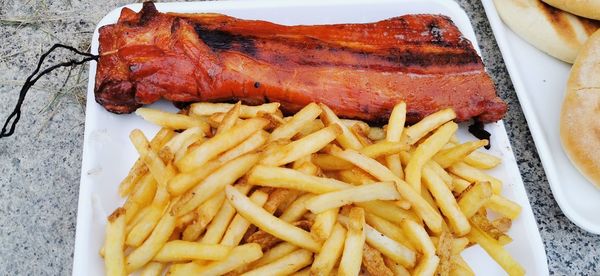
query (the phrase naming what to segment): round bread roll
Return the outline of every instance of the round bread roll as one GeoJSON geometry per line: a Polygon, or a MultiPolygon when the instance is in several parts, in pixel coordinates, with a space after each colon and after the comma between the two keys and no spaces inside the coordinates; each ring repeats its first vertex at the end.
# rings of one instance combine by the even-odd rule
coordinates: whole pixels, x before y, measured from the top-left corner
{"type": "Polygon", "coordinates": [[[572,162],[586,178],[600,188],[600,31],[597,31],[583,46],[571,71],[567,85],[567,89],[561,112],[560,127],[560,135],[563,147],[572,162]]]}
{"type": "Polygon", "coordinates": [[[600,22],[580,17],[557,9],[538,0],[494,0],[494,3],[502,20],[517,34],[535,47],[552,56],[569,63],[573,63],[581,46],[591,34],[600,27],[600,22]]]}
{"type": "Polygon", "coordinates": [[[580,16],[592,19],[600,20],[600,0],[543,0],[544,2],[557,8],[580,16]]]}

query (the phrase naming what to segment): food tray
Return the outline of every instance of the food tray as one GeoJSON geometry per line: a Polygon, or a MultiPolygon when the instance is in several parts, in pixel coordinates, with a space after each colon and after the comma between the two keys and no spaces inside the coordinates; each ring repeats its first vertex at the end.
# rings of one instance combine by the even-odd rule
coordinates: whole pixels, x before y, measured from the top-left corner
{"type": "Polygon", "coordinates": [[[560,112],[571,65],[553,58],[532,46],[519,37],[506,26],[499,17],[492,0],[484,0],[483,4],[520,102],[534,140],[554,197],[564,214],[574,223],[583,229],[595,234],[600,234],[600,216],[598,212],[600,208],[600,190],[587,180],[572,164],[563,149],[560,141],[559,130],[560,112]]]}
{"type": "MultiPolygon", "coordinates": [[[[134,115],[116,115],[108,112],[95,102],[93,90],[96,69],[96,65],[93,61],[90,66],[82,166],[74,258],[73,275],[102,275],[104,271],[103,261],[99,254],[104,238],[104,232],[107,215],[124,202],[117,194],[118,185],[138,156],[128,137],[131,130],[139,128],[149,137],[157,132],[158,128],[134,115]]],[[[455,2],[444,0],[387,0],[365,1],[350,0],[314,1],[298,2],[276,1],[229,2],[163,3],[156,4],[159,11],[184,12],[217,12],[246,19],[259,19],[286,24],[364,23],[412,13],[430,13],[447,15],[453,20],[466,37],[474,43],[477,49],[474,32],[466,14],[455,2]]],[[[506,248],[525,268],[530,275],[547,275],[548,271],[545,251],[538,230],[503,123],[499,122],[486,125],[486,129],[492,133],[492,147],[489,152],[502,158],[504,162],[490,173],[505,182],[503,195],[524,207],[521,216],[515,220],[509,234],[515,240],[506,248]]],[[[505,273],[480,247],[476,246],[464,251],[463,256],[478,275],[505,275],[505,273]]],[[[116,22],[121,8],[112,11],[101,20],[98,27],[116,22]]],[[[176,110],[170,103],[160,102],[151,107],[172,111],[176,110]]],[[[98,32],[96,28],[91,45],[92,53],[97,54],[98,48],[98,32]]],[[[467,125],[462,125],[458,133],[461,139],[475,139],[466,132],[467,125]]],[[[138,12],[141,8],[141,3],[126,6],[138,12]]]]}

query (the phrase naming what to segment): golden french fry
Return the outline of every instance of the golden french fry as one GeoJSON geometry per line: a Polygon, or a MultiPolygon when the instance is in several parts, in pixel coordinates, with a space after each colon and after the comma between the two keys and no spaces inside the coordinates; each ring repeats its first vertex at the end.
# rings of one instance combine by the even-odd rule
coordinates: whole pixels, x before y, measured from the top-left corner
{"type": "Polygon", "coordinates": [[[436,162],[431,160],[425,164],[431,167],[438,175],[440,177],[441,177],[444,182],[448,187],[449,189],[453,190],[453,185],[452,178],[449,173],[436,162]]]}
{"type": "Polygon", "coordinates": [[[305,124],[294,138],[300,138],[304,137],[321,129],[325,127],[322,121],[318,119],[312,121],[305,124]]]}
{"type": "Polygon", "coordinates": [[[265,128],[271,131],[276,128],[285,123],[285,121],[282,117],[282,114],[270,113],[260,111],[257,113],[257,117],[266,119],[269,121],[269,125],[265,128]]]}
{"type": "Polygon", "coordinates": [[[334,156],[329,154],[312,154],[312,162],[319,167],[324,170],[345,170],[350,169],[354,166],[352,164],[334,156]]]}
{"type": "Polygon", "coordinates": [[[385,157],[386,162],[387,166],[390,170],[391,171],[399,177],[404,179],[404,170],[401,163],[400,158],[398,154],[394,154],[385,157]]]}
{"type": "Polygon", "coordinates": [[[468,218],[472,216],[491,198],[492,194],[492,190],[491,186],[489,182],[477,182],[472,188],[463,193],[458,201],[458,204],[463,214],[468,218]]]}
{"type": "Polygon", "coordinates": [[[216,161],[223,163],[236,158],[244,154],[252,152],[258,149],[265,144],[269,136],[269,134],[265,131],[259,130],[249,137],[243,142],[219,156],[216,161]]]}
{"type": "Polygon", "coordinates": [[[423,254],[427,256],[435,256],[435,247],[429,236],[423,226],[410,220],[404,220],[401,224],[405,236],[408,237],[411,242],[413,242],[413,246],[423,254]]]}
{"type": "Polygon", "coordinates": [[[505,246],[507,245],[513,241],[512,238],[507,235],[502,235],[498,237],[498,242],[501,246],[505,246]]]}
{"type": "MultiPolygon", "coordinates": [[[[361,153],[371,158],[376,159],[383,156],[389,155],[393,155],[395,156],[402,151],[407,151],[410,147],[407,143],[400,142],[381,141],[376,143],[366,146],[358,151],[361,153]]],[[[403,178],[403,175],[398,177],[403,178]]]]}
{"type": "Polygon", "coordinates": [[[211,244],[215,244],[219,243],[223,236],[231,220],[235,214],[235,209],[226,201],[218,212],[213,220],[208,226],[204,235],[201,240],[202,243],[211,244]]]}
{"type": "Polygon", "coordinates": [[[232,160],[226,163],[207,177],[199,184],[182,196],[182,199],[174,206],[173,211],[178,215],[183,215],[195,209],[212,196],[222,190],[225,186],[233,184],[238,179],[244,175],[253,166],[258,162],[259,156],[258,154],[248,154],[232,160]]]}
{"type": "MultiPolygon", "coordinates": [[[[377,182],[377,180],[363,170],[359,168],[354,167],[354,168],[348,170],[344,170],[337,172],[337,176],[334,178],[340,179],[341,181],[355,185],[360,185],[369,184],[377,182]]],[[[345,162],[347,161],[341,160],[345,162]]]]}
{"type": "Polygon", "coordinates": [[[396,200],[401,198],[392,182],[380,182],[378,183],[368,184],[364,185],[318,195],[306,202],[306,208],[315,213],[320,213],[324,211],[357,202],[364,202],[376,200],[396,200]]]}
{"type": "MultiPolygon", "coordinates": [[[[208,244],[216,244],[220,242],[230,222],[236,213],[234,208],[228,201],[224,201],[221,208],[207,227],[205,235],[202,237],[201,242],[208,244]]],[[[248,193],[252,187],[252,185],[236,185],[235,188],[239,190],[244,195],[248,193]]]]}
{"type": "MultiPolygon", "coordinates": [[[[270,193],[267,201],[263,207],[266,211],[272,214],[276,212],[280,208],[282,204],[289,200],[290,197],[296,198],[299,193],[299,191],[292,190],[288,189],[276,189],[270,193]]],[[[285,208],[282,209],[285,210],[285,208]]]]}
{"type": "Polygon", "coordinates": [[[220,192],[204,203],[199,207],[195,211],[195,219],[192,224],[188,225],[185,229],[182,234],[182,240],[187,241],[193,241],[197,240],[201,233],[205,230],[207,226],[213,219],[221,208],[225,200],[225,196],[224,192],[220,192]]]}
{"type": "Polygon", "coordinates": [[[359,274],[362,261],[362,249],[364,245],[366,237],[365,230],[366,225],[364,215],[364,210],[359,207],[353,207],[350,211],[346,226],[347,230],[347,233],[343,251],[338,270],[338,275],[357,275],[359,274]]]}
{"type": "Polygon", "coordinates": [[[410,272],[400,264],[395,262],[392,260],[384,256],[384,262],[386,266],[387,267],[391,270],[394,276],[410,276],[410,272]]]}
{"type": "Polygon", "coordinates": [[[512,240],[499,229],[491,222],[489,220],[485,214],[481,212],[478,212],[470,218],[471,224],[476,226],[488,235],[495,240],[499,241],[501,240],[511,242],[512,240]]]}
{"type": "Polygon", "coordinates": [[[234,106],[226,112],[220,124],[217,128],[216,133],[217,135],[226,131],[232,128],[238,121],[240,116],[241,102],[237,102],[234,106]]]}
{"type": "Polygon", "coordinates": [[[368,137],[368,132],[363,131],[360,125],[356,124],[355,124],[350,127],[349,128],[350,132],[355,136],[363,147],[366,146],[373,144],[373,140],[372,142],[368,137]]]}
{"type": "Polygon", "coordinates": [[[176,135],[164,145],[164,147],[159,151],[159,155],[164,162],[169,162],[174,159],[177,152],[181,150],[181,148],[186,148],[193,143],[197,142],[205,136],[204,131],[199,127],[192,127],[176,135]]]}
{"type": "MultiPolygon", "coordinates": [[[[303,173],[311,175],[319,176],[323,174],[319,167],[318,167],[313,163],[309,161],[308,162],[304,162],[300,165],[297,167],[293,169],[295,169],[303,173]]],[[[305,156],[308,157],[310,156],[305,156]]]]}
{"type": "Polygon", "coordinates": [[[298,198],[292,203],[290,205],[281,215],[279,218],[284,221],[289,222],[293,222],[298,220],[308,211],[305,207],[305,205],[306,201],[313,197],[315,195],[309,194],[304,194],[298,198]]]}
{"type": "Polygon", "coordinates": [[[124,250],[125,248],[124,241],[125,243],[125,214],[126,210],[122,208],[117,208],[108,218],[108,222],[106,228],[106,236],[104,244],[104,259],[106,275],[127,275],[125,264],[124,250]]]}
{"type": "Polygon", "coordinates": [[[369,125],[363,121],[350,119],[340,119],[342,123],[348,127],[349,128],[356,127],[356,128],[361,130],[361,132],[368,133],[370,129],[369,125]]]}
{"type": "Polygon", "coordinates": [[[390,115],[386,132],[386,140],[392,142],[399,142],[403,132],[406,119],[406,102],[400,102],[395,105],[390,115]]]}
{"type": "Polygon", "coordinates": [[[176,164],[180,171],[187,172],[200,167],[210,160],[214,158],[221,153],[230,149],[237,145],[256,132],[262,129],[268,124],[267,120],[260,118],[251,118],[253,119],[248,119],[236,125],[230,129],[208,140],[189,152],[180,160],[176,164]]]}
{"type": "Polygon", "coordinates": [[[459,236],[463,236],[470,231],[470,225],[468,219],[462,212],[455,198],[450,190],[443,181],[430,166],[426,165],[423,169],[423,177],[426,187],[435,199],[438,206],[441,211],[446,217],[454,233],[459,236]]]}
{"type": "Polygon", "coordinates": [[[149,205],[152,201],[157,189],[157,184],[151,174],[146,174],[139,182],[135,189],[128,198],[124,204],[123,207],[126,211],[125,215],[128,225],[136,215],[144,206],[149,205]]]}
{"type": "Polygon", "coordinates": [[[451,175],[452,179],[452,189],[455,194],[460,194],[470,187],[471,184],[472,183],[459,177],[454,175],[451,175]]]}
{"type": "Polygon", "coordinates": [[[466,248],[469,243],[469,242],[468,238],[463,237],[461,238],[455,238],[453,239],[452,250],[452,255],[460,255],[461,252],[466,248]]]}
{"type": "Polygon", "coordinates": [[[472,242],[479,244],[509,275],[524,275],[525,271],[521,265],[517,262],[514,259],[499,243],[490,237],[481,230],[477,226],[473,226],[471,232],[467,233],[467,238],[472,242]]]}
{"type": "MultiPolygon", "coordinates": [[[[366,242],[387,257],[409,268],[414,266],[416,261],[416,255],[414,251],[407,247],[386,236],[367,224],[364,224],[364,232],[366,236],[366,242]]],[[[338,219],[342,224],[347,225],[351,222],[348,218],[339,214],[338,219]]]]}
{"type": "Polygon", "coordinates": [[[207,134],[210,130],[210,125],[206,122],[196,117],[191,117],[186,115],[167,112],[162,111],[154,109],[141,107],[136,110],[135,113],[151,123],[175,130],[192,128],[193,127],[200,127],[207,134]]]}
{"type": "Polygon", "coordinates": [[[384,260],[382,254],[375,249],[370,247],[367,243],[363,247],[362,265],[370,275],[394,276],[394,273],[385,265],[384,260]]]}
{"type": "Polygon", "coordinates": [[[429,160],[446,144],[447,144],[451,136],[455,133],[458,128],[457,124],[453,122],[448,122],[440,127],[429,137],[417,147],[407,165],[405,171],[405,180],[419,193],[421,189],[421,172],[424,165],[429,160]]]}
{"type": "Polygon", "coordinates": [[[317,214],[315,218],[314,222],[311,228],[311,235],[317,240],[323,241],[327,239],[331,233],[335,224],[337,220],[337,215],[339,211],[339,208],[332,208],[317,214]]]}
{"type": "Polygon", "coordinates": [[[307,162],[311,162],[311,156],[307,155],[295,160],[292,164],[292,168],[297,170],[301,165],[307,162]]]}
{"type": "Polygon", "coordinates": [[[403,199],[398,200],[394,201],[394,204],[403,209],[407,210],[411,208],[411,206],[409,202],[403,199]]]}
{"type": "Polygon", "coordinates": [[[323,245],[320,252],[316,255],[310,270],[311,275],[315,275],[322,276],[330,275],[335,265],[342,254],[343,247],[346,239],[346,229],[338,223],[336,223],[330,235],[323,245]]]}
{"type": "Polygon", "coordinates": [[[220,167],[222,163],[214,161],[210,161],[203,166],[193,171],[186,173],[180,173],[170,179],[169,183],[167,184],[167,188],[170,194],[175,196],[180,195],[184,193],[196,185],[220,167]]]}
{"type": "Polygon", "coordinates": [[[449,121],[453,120],[456,116],[455,112],[451,109],[443,109],[426,117],[417,123],[406,129],[404,132],[407,142],[412,145],[424,137],[430,132],[441,126],[449,121]]]}
{"type": "MultiPolygon", "coordinates": [[[[262,230],[257,230],[259,231],[254,232],[245,238],[245,243],[257,243],[265,250],[269,250],[274,247],[279,243],[283,242],[282,240],[262,230]]],[[[309,231],[311,226],[311,222],[307,219],[303,219],[292,223],[292,225],[307,231],[309,231]]]]}
{"type": "Polygon", "coordinates": [[[134,247],[139,247],[150,234],[157,224],[163,214],[163,211],[165,207],[163,204],[153,204],[148,207],[148,211],[142,219],[137,223],[133,227],[127,236],[126,241],[126,245],[134,247]]]}
{"type": "Polygon", "coordinates": [[[119,186],[118,192],[121,197],[125,197],[129,195],[136,185],[144,175],[148,173],[148,169],[140,158],[134,164],[130,170],[128,174],[122,181],[119,186]]]}
{"type": "Polygon", "coordinates": [[[335,139],[341,132],[341,127],[337,124],[333,124],[329,126],[290,143],[282,147],[277,151],[270,155],[266,155],[261,164],[265,165],[280,166],[294,161],[302,157],[309,155],[318,151],[335,139]]]}
{"type": "Polygon", "coordinates": [[[333,154],[352,163],[358,167],[366,171],[377,178],[382,181],[394,181],[397,189],[403,199],[407,200],[415,210],[416,213],[424,220],[427,225],[433,232],[438,233],[441,231],[442,217],[423,199],[421,195],[414,190],[409,184],[400,179],[388,169],[375,160],[351,150],[345,150],[347,151],[335,153],[333,154]]]}
{"type": "Polygon", "coordinates": [[[432,159],[444,168],[446,168],[457,162],[461,161],[467,156],[479,148],[488,145],[488,140],[477,140],[468,142],[446,149],[439,151],[432,159]]]}
{"type": "Polygon", "coordinates": [[[273,262],[263,266],[254,269],[241,275],[248,276],[277,275],[288,275],[293,273],[301,269],[312,262],[312,252],[308,250],[304,249],[299,249],[273,262]]]}
{"type": "MultiPolygon", "coordinates": [[[[199,116],[208,116],[212,115],[216,113],[224,113],[229,111],[235,104],[221,103],[212,103],[202,102],[200,103],[195,103],[190,105],[190,113],[199,116]]],[[[258,112],[275,113],[277,112],[280,105],[279,103],[267,103],[260,105],[256,106],[240,105],[240,118],[251,118],[257,116],[258,112]]]]}
{"type": "Polygon", "coordinates": [[[264,231],[283,240],[314,252],[318,252],[320,248],[320,244],[311,237],[309,233],[282,220],[270,214],[263,209],[257,206],[247,197],[232,187],[226,186],[226,192],[227,198],[233,207],[246,219],[257,226],[264,231]]]}
{"type": "Polygon", "coordinates": [[[489,200],[484,203],[484,207],[489,208],[490,210],[510,219],[516,219],[519,215],[521,211],[522,207],[500,195],[492,195],[489,200]]]}
{"type": "Polygon", "coordinates": [[[404,234],[402,228],[393,223],[388,221],[385,219],[370,213],[366,210],[365,216],[367,224],[372,227],[376,230],[384,235],[414,251],[414,246],[404,234]]]}
{"type": "MultiPolygon", "coordinates": [[[[208,117],[207,121],[211,126],[213,128],[218,128],[218,127],[221,123],[223,120],[225,116],[225,112],[219,112],[213,114],[208,117]]],[[[192,116],[197,117],[202,117],[204,116],[194,115],[192,116]]]]}
{"type": "MultiPolygon", "coordinates": [[[[403,101],[395,105],[390,116],[388,126],[386,130],[386,141],[393,142],[399,142],[401,138],[405,123],[406,117],[406,105],[403,101]]],[[[386,156],[386,162],[389,169],[397,176],[404,179],[404,172],[400,160],[399,155],[393,154],[386,156]]]]}
{"type": "Polygon", "coordinates": [[[341,132],[337,138],[338,143],[345,149],[352,149],[357,150],[363,147],[360,142],[349,129],[337,116],[329,107],[323,104],[319,104],[322,110],[321,119],[325,126],[338,125],[340,128],[341,132]]]}
{"type": "Polygon", "coordinates": [[[434,255],[427,255],[418,263],[413,272],[413,275],[418,276],[433,275],[435,272],[438,266],[440,260],[438,256],[434,255]]]}
{"type": "MultiPolygon", "coordinates": [[[[126,235],[128,235],[132,228],[137,224],[144,219],[144,217],[150,210],[152,205],[150,205],[145,207],[138,212],[137,213],[130,222],[126,222],[126,235]]],[[[126,218],[127,221],[127,216],[125,216],[126,218]]]]}
{"type": "Polygon", "coordinates": [[[289,140],[275,140],[277,141],[270,142],[265,145],[259,149],[263,157],[271,156],[277,152],[281,151],[283,147],[292,142],[289,140]]]}
{"type": "Polygon", "coordinates": [[[368,135],[369,139],[370,139],[374,141],[379,141],[385,139],[386,133],[382,128],[378,127],[370,127],[368,135]]]}
{"type": "MultiPolygon", "coordinates": [[[[245,219],[238,213],[233,219],[229,225],[220,243],[220,244],[230,246],[235,246],[239,244],[243,237],[246,232],[250,226],[250,222],[245,219]]],[[[262,207],[266,202],[269,196],[268,194],[262,191],[258,190],[253,193],[250,197],[250,200],[257,206],[262,207]]]]}
{"type": "Polygon", "coordinates": [[[352,185],[330,178],[326,178],[310,175],[291,169],[261,165],[257,165],[250,171],[247,183],[269,187],[294,189],[319,194],[347,188],[352,187],[352,185]]]}
{"type": "Polygon", "coordinates": [[[313,121],[320,115],[322,111],[320,107],[316,103],[312,103],[307,105],[295,114],[291,119],[280,126],[273,130],[269,138],[269,141],[274,141],[280,139],[290,139],[304,128],[307,123],[313,121]]]}
{"type": "Polygon", "coordinates": [[[381,217],[389,221],[397,224],[401,223],[405,219],[409,219],[421,223],[421,219],[416,216],[412,211],[405,210],[399,207],[392,202],[380,201],[374,201],[370,202],[359,202],[355,203],[355,205],[364,209],[368,212],[381,217]]]}
{"type": "Polygon", "coordinates": [[[470,166],[462,162],[458,162],[449,167],[448,166],[448,171],[472,183],[477,182],[486,181],[491,183],[494,194],[500,194],[502,189],[502,182],[496,178],[492,176],[487,174],[476,168],[470,166]]]}
{"type": "MultiPolygon", "coordinates": [[[[430,192],[426,189],[422,189],[421,191],[421,195],[426,202],[432,207],[435,212],[441,215],[441,213],[440,213],[437,205],[430,192]]],[[[444,228],[446,226],[444,221],[442,221],[442,228],[444,228]]]]}
{"type": "MultiPolygon", "coordinates": [[[[134,189],[136,185],[148,171],[148,169],[140,158],[138,158],[130,170],[128,174],[122,181],[119,186],[119,195],[122,197],[129,195],[134,189]]],[[[155,151],[158,151],[174,136],[175,132],[169,129],[165,128],[161,128],[153,138],[150,143],[150,147],[155,151]]]]}
{"type": "Polygon", "coordinates": [[[220,261],[216,261],[205,265],[200,265],[195,262],[192,262],[180,265],[170,271],[170,275],[174,276],[199,275],[222,275],[248,264],[258,259],[263,255],[260,246],[254,243],[243,244],[232,249],[229,255],[224,259],[220,261]]]}
{"type": "Polygon", "coordinates": [[[183,241],[179,240],[174,240],[166,243],[154,257],[154,261],[163,262],[177,262],[195,260],[222,260],[229,254],[233,247],[232,246],[204,244],[196,242],[183,241]]]}
{"type": "Polygon", "coordinates": [[[304,194],[303,192],[290,189],[286,189],[290,192],[281,203],[277,206],[277,210],[275,210],[276,213],[281,215],[286,212],[285,211],[289,209],[292,204],[293,203],[304,194]]]}
{"type": "Polygon", "coordinates": [[[130,139],[134,145],[136,149],[140,155],[140,157],[144,162],[152,175],[160,185],[165,187],[170,179],[176,174],[175,170],[171,167],[166,165],[154,150],[152,150],[148,141],[143,133],[138,129],[134,129],[130,134],[130,139]]]}
{"type": "Polygon", "coordinates": [[[156,192],[153,199],[152,203],[155,204],[165,205],[169,203],[170,199],[170,195],[166,187],[158,185],[156,192]]]}
{"type": "Polygon", "coordinates": [[[165,264],[158,262],[151,262],[144,266],[144,267],[140,274],[140,276],[159,276],[163,275],[163,269],[165,268],[165,264]]]}
{"type": "Polygon", "coordinates": [[[300,248],[288,242],[283,242],[265,252],[261,258],[251,265],[255,267],[260,267],[273,262],[299,249],[300,248]]]}
{"type": "Polygon", "coordinates": [[[142,245],[134,249],[126,258],[126,267],[128,274],[142,267],[149,262],[164,245],[167,241],[175,228],[176,217],[171,214],[171,212],[167,211],[160,220],[152,232],[150,236],[146,239],[142,245]]]}
{"type": "Polygon", "coordinates": [[[495,167],[503,161],[499,158],[495,156],[483,152],[477,151],[472,152],[472,153],[465,157],[464,162],[469,165],[476,168],[481,169],[491,169],[495,167]]]}
{"type": "Polygon", "coordinates": [[[305,267],[305,268],[301,270],[294,273],[293,276],[310,276],[310,267],[305,267]]]}

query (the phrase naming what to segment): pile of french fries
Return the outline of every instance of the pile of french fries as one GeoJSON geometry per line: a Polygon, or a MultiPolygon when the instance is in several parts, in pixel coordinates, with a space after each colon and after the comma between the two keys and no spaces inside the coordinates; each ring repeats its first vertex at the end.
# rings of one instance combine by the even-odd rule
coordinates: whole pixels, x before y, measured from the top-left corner
{"type": "Polygon", "coordinates": [[[278,102],[252,106],[218,103],[197,103],[176,114],[141,107],[136,114],[162,127],[150,142],[140,130],[132,130],[130,138],[140,156],[118,188],[120,195],[127,198],[125,203],[108,217],[105,242],[100,253],[104,258],[107,275],[125,275],[139,271],[144,275],[358,275],[474,275],[473,271],[460,255],[465,248],[478,243],[509,275],[522,275],[525,271],[503,247],[512,240],[506,233],[521,210],[520,206],[501,195],[502,182],[483,171],[499,165],[501,159],[476,150],[489,142],[485,140],[460,143],[455,136],[458,126],[452,121],[456,114],[449,109],[439,111],[410,126],[405,126],[406,104],[398,103],[393,110],[388,124],[382,128],[372,127],[361,121],[339,119],[330,108],[322,104],[311,103],[291,117],[283,117],[278,102]]]}

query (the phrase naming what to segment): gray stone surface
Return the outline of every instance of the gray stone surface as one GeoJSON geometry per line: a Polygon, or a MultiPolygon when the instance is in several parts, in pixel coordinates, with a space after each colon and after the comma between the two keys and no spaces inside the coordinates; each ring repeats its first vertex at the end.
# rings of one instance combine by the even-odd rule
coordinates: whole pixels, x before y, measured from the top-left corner
{"type": "MultiPolygon", "coordinates": [[[[85,65],[78,80],[80,67],[72,69],[69,81],[64,83],[69,70],[60,70],[41,80],[26,99],[21,121],[14,136],[0,141],[0,275],[67,275],[71,273],[76,222],[78,190],[84,125],[84,102],[87,73],[85,65]]],[[[563,215],[553,198],[518,101],[482,7],[479,1],[458,0],[469,15],[475,28],[485,63],[497,84],[500,95],[509,103],[510,109],[505,121],[547,253],[551,275],[587,275],[600,273],[600,237],[580,230],[563,215]]],[[[4,120],[14,106],[20,86],[34,67],[40,54],[53,43],[61,42],[83,49],[88,47],[95,24],[109,11],[130,1],[23,0],[19,1],[0,0],[0,97],[0,119],[4,120]]],[[[50,62],[66,59],[66,54],[58,54],[50,62]]]]}

